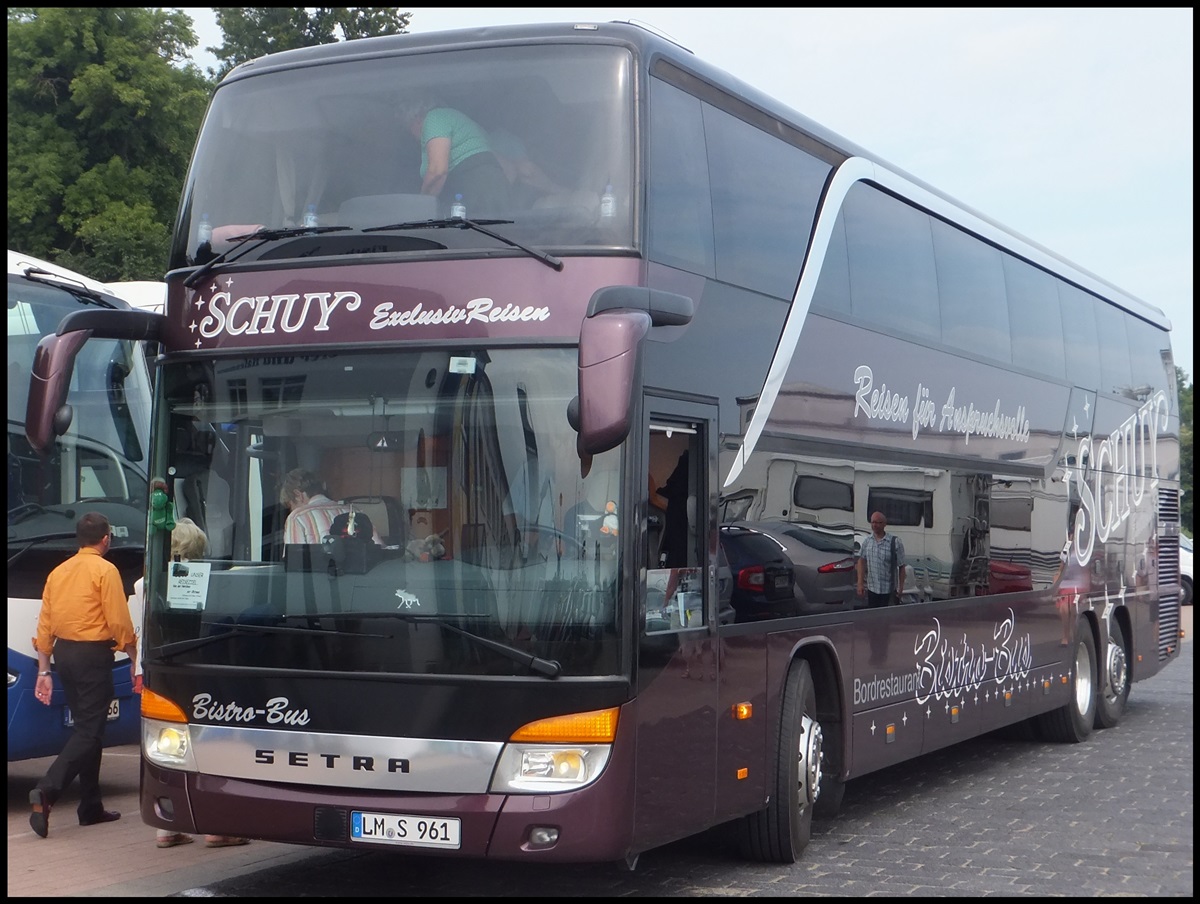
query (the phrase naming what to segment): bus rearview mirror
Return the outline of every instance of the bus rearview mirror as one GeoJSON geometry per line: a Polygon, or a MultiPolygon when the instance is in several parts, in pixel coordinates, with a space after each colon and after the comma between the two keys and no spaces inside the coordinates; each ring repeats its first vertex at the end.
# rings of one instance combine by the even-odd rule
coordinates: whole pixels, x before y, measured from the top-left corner
{"type": "Polygon", "coordinates": [[[617,285],[604,287],[593,293],[580,332],[578,375],[578,395],[568,404],[568,421],[579,434],[577,446],[581,455],[595,455],[619,445],[628,435],[643,341],[652,327],[686,326],[694,315],[694,302],[688,297],[646,287],[617,285]]]}

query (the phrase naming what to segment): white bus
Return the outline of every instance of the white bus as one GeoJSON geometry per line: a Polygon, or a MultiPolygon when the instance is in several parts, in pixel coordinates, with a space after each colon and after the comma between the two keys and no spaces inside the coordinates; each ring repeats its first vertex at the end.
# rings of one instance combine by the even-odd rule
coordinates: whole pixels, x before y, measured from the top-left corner
{"type": "MultiPolygon", "coordinates": [[[[75,522],[86,511],[100,511],[110,519],[115,539],[108,557],[120,570],[127,595],[142,572],[145,542],[148,438],[151,402],[148,372],[141,343],[115,340],[92,341],[79,351],[63,405],[54,419],[64,429],[43,452],[33,449],[26,436],[26,410],[33,360],[39,347],[62,339],[53,335],[64,316],[78,311],[129,308],[112,287],[67,269],[9,249],[8,254],[8,514],[7,622],[8,640],[8,761],[58,754],[70,734],[71,718],[57,674],[49,707],[35,700],[34,691],[38,661],[33,644],[44,583],[50,571],[76,552],[75,522]]],[[[113,665],[115,693],[105,737],[106,745],[137,743],[140,722],[139,707],[124,654],[118,652],[113,665]]],[[[141,624],[141,611],[133,613],[135,627],[141,624]]]]}

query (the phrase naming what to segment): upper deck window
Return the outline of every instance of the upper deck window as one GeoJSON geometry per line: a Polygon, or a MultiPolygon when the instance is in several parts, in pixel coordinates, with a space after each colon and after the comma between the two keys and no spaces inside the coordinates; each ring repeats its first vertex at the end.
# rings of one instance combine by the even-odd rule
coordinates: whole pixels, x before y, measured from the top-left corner
{"type": "Polygon", "coordinates": [[[831,166],[804,150],[660,79],[652,81],[647,181],[648,257],[653,260],[789,301],[794,293],[820,195],[831,166]]]}
{"type": "Polygon", "coordinates": [[[256,229],[301,227],[312,214],[319,225],[351,228],[316,239],[266,244],[260,253],[278,258],[344,253],[451,250],[514,254],[511,247],[478,231],[466,229],[408,229],[361,234],[363,229],[451,216],[452,193],[462,193],[467,217],[512,220],[489,227],[518,242],[558,250],[632,245],[633,177],[632,57],[618,47],[541,44],[350,59],[321,65],[271,70],[225,83],[217,90],[199,136],[172,251],[171,267],[186,267],[229,248],[228,237],[256,229]],[[440,196],[428,196],[429,142],[448,139],[452,171],[440,196]],[[410,126],[411,101],[426,98],[435,108],[420,139],[410,126]],[[471,169],[504,180],[487,202],[472,194],[471,169]],[[602,217],[602,198],[610,185],[615,201],[602,217]],[[210,248],[202,247],[211,228],[210,248]]]}

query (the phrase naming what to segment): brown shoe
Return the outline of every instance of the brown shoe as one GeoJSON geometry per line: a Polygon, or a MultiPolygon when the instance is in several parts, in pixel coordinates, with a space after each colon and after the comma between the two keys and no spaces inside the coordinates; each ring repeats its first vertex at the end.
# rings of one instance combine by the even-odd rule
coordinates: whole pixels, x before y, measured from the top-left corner
{"type": "Polygon", "coordinates": [[[214,848],[245,845],[249,843],[249,839],[244,837],[228,836],[208,835],[206,838],[206,846],[210,848],[214,848]]]}
{"type": "Polygon", "coordinates": [[[184,833],[175,833],[156,838],[156,846],[159,848],[166,848],[193,843],[195,839],[191,835],[184,833]]]}

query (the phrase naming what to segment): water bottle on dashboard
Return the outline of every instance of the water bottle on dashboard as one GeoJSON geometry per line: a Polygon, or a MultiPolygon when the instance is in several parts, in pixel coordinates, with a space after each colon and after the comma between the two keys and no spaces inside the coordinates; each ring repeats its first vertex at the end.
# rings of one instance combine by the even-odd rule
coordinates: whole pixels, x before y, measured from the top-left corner
{"type": "Polygon", "coordinates": [[[464,203],[462,193],[457,193],[450,210],[450,214],[452,218],[457,218],[466,219],[466,208],[464,203]]]}
{"type": "Polygon", "coordinates": [[[600,199],[600,217],[603,219],[609,219],[614,217],[616,212],[616,200],[612,184],[610,183],[606,185],[605,190],[600,199]]]}
{"type": "Polygon", "coordinates": [[[197,233],[198,245],[210,244],[212,237],[212,229],[208,214],[203,213],[197,228],[197,233]]]}
{"type": "Polygon", "coordinates": [[[318,224],[318,219],[315,204],[309,204],[306,209],[302,224],[304,228],[315,228],[318,224]]]}

